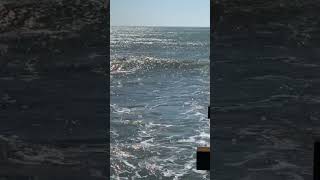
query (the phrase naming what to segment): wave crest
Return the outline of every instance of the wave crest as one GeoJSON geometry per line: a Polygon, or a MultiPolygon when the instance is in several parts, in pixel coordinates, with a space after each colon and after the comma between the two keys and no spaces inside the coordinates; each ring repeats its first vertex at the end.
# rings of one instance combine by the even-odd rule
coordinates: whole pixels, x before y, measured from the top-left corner
{"type": "Polygon", "coordinates": [[[196,69],[208,67],[209,63],[209,61],[205,61],[201,60],[196,61],[184,60],[186,61],[180,60],[163,59],[159,59],[152,57],[141,57],[137,58],[136,57],[132,57],[128,58],[116,58],[110,61],[110,73],[113,74],[126,73],[124,74],[132,73],[140,71],[144,72],[152,70],[162,71],[163,70],[183,70],[196,69]]]}

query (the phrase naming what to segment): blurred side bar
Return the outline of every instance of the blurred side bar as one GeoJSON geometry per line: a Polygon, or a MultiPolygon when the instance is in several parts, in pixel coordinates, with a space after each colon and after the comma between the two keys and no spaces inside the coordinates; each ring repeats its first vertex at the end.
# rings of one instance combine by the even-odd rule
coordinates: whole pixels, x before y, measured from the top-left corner
{"type": "Polygon", "coordinates": [[[314,158],[313,173],[314,178],[312,179],[316,180],[320,180],[320,141],[316,141],[314,144],[314,158]]]}

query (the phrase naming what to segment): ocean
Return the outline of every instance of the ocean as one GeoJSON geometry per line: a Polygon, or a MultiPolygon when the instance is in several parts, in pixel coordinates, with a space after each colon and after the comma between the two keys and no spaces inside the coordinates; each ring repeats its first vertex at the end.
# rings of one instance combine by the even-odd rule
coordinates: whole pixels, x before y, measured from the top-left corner
{"type": "Polygon", "coordinates": [[[196,170],[196,147],[201,146],[209,146],[210,140],[210,122],[207,118],[207,109],[210,97],[209,61],[210,31],[209,27],[122,27],[111,27],[110,52],[111,57],[110,68],[110,77],[111,125],[110,129],[111,133],[111,179],[190,179],[194,180],[201,179],[210,179],[209,172],[196,170]]]}

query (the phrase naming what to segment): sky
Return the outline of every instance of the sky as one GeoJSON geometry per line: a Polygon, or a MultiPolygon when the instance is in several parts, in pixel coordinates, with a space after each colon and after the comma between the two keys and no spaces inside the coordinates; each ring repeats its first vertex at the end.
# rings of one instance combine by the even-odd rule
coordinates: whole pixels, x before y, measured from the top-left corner
{"type": "Polygon", "coordinates": [[[111,13],[110,11],[111,26],[174,26],[197,27],[210,27],[210,0],[111,0],[110,3],[111,13]]]}

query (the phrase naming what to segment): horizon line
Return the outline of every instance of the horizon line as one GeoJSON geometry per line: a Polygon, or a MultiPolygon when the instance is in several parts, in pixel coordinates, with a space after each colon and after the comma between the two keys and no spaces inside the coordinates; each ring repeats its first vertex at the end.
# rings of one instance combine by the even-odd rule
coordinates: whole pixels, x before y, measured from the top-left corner
{"type": "Polygon", "coordinates": [[[110,25],[110,27],[193,27],[206,28],[210,28],[210,26],[180,26],[164,25],[110,25]]]}

